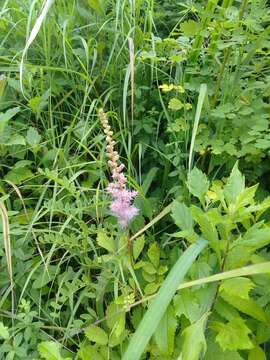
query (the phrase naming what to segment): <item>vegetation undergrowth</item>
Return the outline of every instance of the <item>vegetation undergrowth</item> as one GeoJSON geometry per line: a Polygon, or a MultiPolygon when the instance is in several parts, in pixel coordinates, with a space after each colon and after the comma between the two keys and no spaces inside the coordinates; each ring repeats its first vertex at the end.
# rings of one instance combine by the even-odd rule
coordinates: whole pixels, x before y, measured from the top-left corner
{"type": "Polygon", "coordinates": [[[7,360],[121,360],[151,359],[200,360],[270,360],[270,325],[269,192],[270,108],[269,63],[270,9],[266,0],[198,0],[194,1],[158,0],[0,0],[0,258],[0,359],[7,360]]]}

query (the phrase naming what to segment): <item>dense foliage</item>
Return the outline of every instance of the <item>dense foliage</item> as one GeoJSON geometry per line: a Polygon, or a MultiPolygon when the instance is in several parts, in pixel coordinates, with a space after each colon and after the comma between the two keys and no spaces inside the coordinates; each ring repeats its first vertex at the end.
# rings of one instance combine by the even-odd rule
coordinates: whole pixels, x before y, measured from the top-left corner
{"type": "Polygon", "coordinates": [[[213,360],[270,360],[269,210],[270,98],[269,50],[270,46],[270,10],[266,0],[165,0],[24,0],[0,0],[0,258],[0,360],[7,360],[121,360],[152,359],[213,360]],[[140,213],[127,229],[121,229],[110,210],[111,197],[106,189],[111,178],[106,156],[106,138],[97,112],[102,107],[106,111],[130,188],[139,192],[134,202],[140,213]]]}

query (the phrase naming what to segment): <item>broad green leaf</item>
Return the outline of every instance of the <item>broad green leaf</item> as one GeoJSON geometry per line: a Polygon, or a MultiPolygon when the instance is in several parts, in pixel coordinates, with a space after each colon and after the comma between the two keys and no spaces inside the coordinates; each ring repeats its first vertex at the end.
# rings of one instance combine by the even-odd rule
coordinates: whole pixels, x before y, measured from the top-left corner
{"type": "Polygon", "coordinates": [[[219,296],[216,301],[214,305],[214,308],[217,313],[223,318],[228,321],[232,320],[233,318],[238,317],[240,316],[238,312],[233,306],[229,304],[219,296]]]}
{"type": "Polygon", "coordinates": [[[193,230],[193,219],[190,210],[184,203],[180,203],[176,201],[174,201],[172,207],[172,218],[173,218],[176,225],[182,230],[193,230]]]}
{"type": "Polygon", "coordinates": [[[84,360],[104,360],[104,357],[98,353],[97,349],[93,346],[85,344],[83,344],[80,346],[80,350],[78,351],[78,355],[79,359],[84,360]]]}
{"type": "Polygon", "coordinates": [[[223,351],[228,350],[244,350],[253,348],[253,344],[249,336],[251,334],[251,330],[246,326],[245,321],[241,318],[235,318],[225,324],[218,322],[213,323],[211,326],[213,328],[219,333],[216,337],[216,340],[219,344],[223,351]]]}
{"type": "Polygon", "coordinates": [[[7,173],[5,177],[5,180],[7,180],[11,182],[16,185],[19,185],[24,181],[34,176],[34,174],[28,168],[24,167],[19,167],[21,168],[14,168],[7,173]]]}
{"type": "Polygon", "coordinates": [[[61,347],[61,346],[59,343],[51,341],[45,341],[47,342],[43,342],[38,345],[38,350],[41,357],[42,358],[46,360],[64,360],[60,353],[61,347]]]}
{"type": "Polygon", "coordinates": [[[248,360],[267,360],[267,358],[265,353],[262,349],[261,347],[257,346],[253,348],[249,353],[248,360]]]}
{"type": "Polygon", "coordinates": [[[244,360],[239,354],[237,351],[233,351],[227,350],[223,351],[217,342],[213,340],[211,335],[211,337],[207,339],[207,351],[205,355],[204,360],[244,360]]]}
{"type": "Polygon", "coordinates": [[[20,110],[19,106],[14,108],[10,109],[4,112],[0,113],[0,133],[1,135],[5,127],[9,120],[15,116],[20,110]]]}
{"type": "Polygon", "coordinates": [[[205,353],[207,347],[204,333],[207,319],[210,313],[206,313],[196,322],[185,329],[182,334],[184,340],[182,348],[182,360],[198,360],[201,355],[205,353]]]}
{"type": "Polygon", "coordinates": [[[19,134],[15,134],[11,136],[7,142],[5,142],[5,145],[11,146],[14,145],[24,145],[26,144],[25,139],[22,135],[19,134]]]}
{"type": "Polygon", "coordinates": [[[202,171],[195,167],[194,167],[188,175],[187,184],[187,186],[191,194],[197,197],[202,202],[209,188],[209,182],[206,176],[202,171]]]}
{"type": "Polygon", "coordinates": [[[58,267],[53,265],[48,265],[50,266],[46,266],[46,270],[45,268],[43,272],[42,270],[35,280],[32,285],[33,289],[40,289],[45,286],[55,278],[58,267]]]}
{"type": "Polygon", "coordinates": [[[145,244],[145,239],[144,234],[133,241],[133,247],[132,252],[133,250],[133,256],[135,261],[137,260],[143,249],[145,244]]]}
{"type": "Polygon", "coordinates": [[[249,299],[249,294],[250,290],[254,288],[255,284],[249,279],[248,278],[238,277],[239,278],[235,278],[226,280],[222,283],[220,287],[220,291],[225,291],[228,295],[237,296],[243,299],[249,299]]]}
{"type": "Polygon", "coordinates": [[[27,132],[26,139],[29,144],[34,147],[40,143],[41,137],[36,129],[32,127],[30,127],[27,132]]]}
{"type": "Polygon", "coordinates": [[[0,338],[5,339],[5,340],[9,338],[9,334],[8,327],[4,326],[3,322],[0,322],[0,338]]]}
{"type": "Polygon", "coordinates": [[[105,249],[109,252],[114,252],[116,251],[116,247],[115,242],[113,237],[109,237],[103,230],[99,230],[97,234],[97,242],[99,246],[105,249]]]}
{"type": "Polygon", "coordinates": [[[200,306],[197,299],[195,294],[191,291],[188,289],[183,289],[181,292],[174,297],[173,301],[176,315],[180,317],[182,315],[184,315],[192,323],[198,320],[200,316],[201,313],[200,306]]]}
{"type": "Polygon", "coordinates": [[[157,345],[162,355],[168,356],[172,355],[172,354],[174,350],[174,342],[175,334],[177,326],[177,321],[175,317],[173,307],[169,305],[168,309],[161,320],[154,334],[154,337],[157,345]]]}
{"type": "Polygon", "coordinates": [[[207,213],[202,211],[199,207],[192,206],[191,208],[191,212],[194,219],[200,226],[201,231],[204,237],[208,239],[210,245],[215,251],[218,256],[219,260],[221,259],[220,248],[219,238],[217,230],[213,222],[208,218],[208,214],[207,213]]]}
{"type": "Polygon", "coordinates": [[[147,252],[147,254],[149,258],[153,265],[157,268],[159,266],[160,256],[160,250],[159,246],[156,242],[152,244],[151,244],[147,252]]]}
{"type": "Polygon", "coordinates": [[[262,308],[252,299],[244,299],[240,297],[230,295],[224,292],[219,293],[223,299],[233,306],[238,310],[260,321],[265,322],[267,321],[266,316],[262,308]]]}
{"type": "Polygon", "coordinates": [[[185,36],[189,37],[197,35],[201,28],[201,23],[197,22],[193,20],[190,20],[182,22],[180,26],[181,30],[185,36]]]}
{"type": "Polygon", "coordinates": [[[164,281],[157,295],[151,303],[140,324],[135,333],[132,337],[127,349],[122,359],[123,360],[139,360],[145,349],[145,348],[156,329],[174,295],[177,288],[183,279],[190,267],[197,257],[205,247],[207,243],[204,239],[200,239],[194,244],[189,247],[181,256],[175,264],[164,281]]]}
{"type": "Polygon", "coordinates": [[[85,334],[88,339],[89,340],[96,343],[100,345],[107,345],[108,341],[108,336],[106,332],[101,328],[97,326],[92,326],[87,330],[86,329],[85,334]]]}
{"type": "Polygon", "coordinates": [[[113,331],[113,333],[116,337],[120,337],[120,336],[123,332],[125,330],[126,316],[125,312],[121,306],[117,304],[113,303],[111,303],[106,310],[107,322],[108,327],[113,331]]]}
{"type": "Polygon", "coordinates": [[[243,192],[245,189],[245,179],[243,175],[241,173],[238,168],[238,164],[236,163],[233,168],[229,178],[225,186],[224,187],[224,195],[228,205],[233,204],[235,204],[238,198],[243,192]]]}
{"type": "Polygon", "coordinates": [[[184,104],[181,102],[182,101],[176,98],[172,98],[169,102],[168,108],[175,111],[180,110],[184,107],[184,104]]]}
{"type": "Polygon", "coordinates": [[[243,237],[241,236],[235,241],[232,243],[227,259],[226,264],[226,268],[228,269],[245,265],[249,260],[251,255],[258,249],[262,248],[270,243],[270,228],[264,227],[266,228],[260,228],[263,223],[257,223],[246,232],[243,237]]]}

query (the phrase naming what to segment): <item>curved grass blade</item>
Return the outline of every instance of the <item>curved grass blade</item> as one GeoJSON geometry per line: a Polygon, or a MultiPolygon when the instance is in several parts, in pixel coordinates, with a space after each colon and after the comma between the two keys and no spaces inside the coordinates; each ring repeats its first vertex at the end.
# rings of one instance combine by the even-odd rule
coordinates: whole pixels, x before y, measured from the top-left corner
{"type": "Polygon", "coordinates": [[[177,290],[181,290],[182,289],[214,282],[232,278],[236,277],[247,276],[266,273],[270,273],[270,261],[266,262],[260,263],[254,265],[250,265],[245,267],[240,268],[231,270],[206,277],[192,281],[184,283],[179,286],[177,290]]]}
{"type": "Polygon", "coordinates": [[[190,267],[207,244],[207,241],[201,238],[194,244],[189,247],[178,260],[171,270],[150,306],[144,316],[131,340],[122,360],[139,360],[146,346],[157,327],[176,291],[190,267]]]}
{"type": "Polygon", "coordinates": [[[23,50],[22,56],[19,68],[20,76],[20,85],[23,96],[26,96],[24,95],[23,82],[23,73],[24,59],[26,55],[29,48],[35,39],[38,34],[42,24],[45,19],[48,12],[50,8],[54,1],[55,0],[45,0],[43,3],[41,11],[39,16],[36,21],[34,26],[31,31],[29,36],[26,42],[26,44],[23,50]]]}
{"type": "Polygon", "coordinates": [[[207,85],[205,84],[201,84],[199,94],[197,106],[195,115],[195,119],[193,127],[192,134],[190,149],[189,153],[188,172],[190,172],[192,167],[193,157],[193,153],[198,127],[202,109],[204,101],[207,91],[207,85]]]}

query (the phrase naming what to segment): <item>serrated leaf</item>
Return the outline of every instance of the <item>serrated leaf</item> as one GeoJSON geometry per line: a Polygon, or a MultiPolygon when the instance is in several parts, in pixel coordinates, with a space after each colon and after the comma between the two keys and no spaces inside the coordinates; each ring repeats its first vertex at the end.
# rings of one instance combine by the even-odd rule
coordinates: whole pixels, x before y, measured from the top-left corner
{"type": "Polygon", "coordinates": [[[182,334],[184,340],[182,348],[182,360],[198,360],[202,354],[206,352],[207,347],[204,333],[205,329],[206,322],[209,315],[209,313],[206,313],[196,322],[185,329],[182,334]]]}
{"type": "Polygon", "coordinates": [[[97,242],[99,246],[105,249],[109,252],[115,252],[116,250],[116,245],[114,240],[113,237],[109,237],[103,230],[99,230],[97,234],[97,242]]]}
{"type": "Polygon", "coordinates": [[[190,289],[183,289],[180,293],[175,296],[173,301],[176,315],[180,317],[182,315],[184,315],[192,323],[198,320],[200,316],[201,312],[199,304],[196,298],[190,289]]]}
{"type": "Polygon", "coordinates": [[[38,350],[41,357],[42,358],[46,360],[64,360],[60,353],[61,347],[61,346],[59,343],[51,341],[45,341],[47,342],[43,342],[38,345],[38,350]]]}
{"type": "Polygon", "coordinates": [[[167,310],[159,324],[154,334],[155,341],[162,355],[168,356],[172,355],[172,354],[174,350],[174,342],[175,334],[177,326],[177,321],[175,317],[173,307],[169,306],[167,310]]]}
{"type": "Polygon", "coordinates": [[[261,347],[257,346],[253,348],[249,353],[248,360],[267,360],[267,358],[265,353],[262,349],[261,347]]]}
{"type": "Polygon", "coordinates": [[[21,184],[24,181],[34,176],[32,172],[28,168],[24,167],[19,167],[21,168],[14,168],[7,173],[5,177],[5,180],[7,180],[17,185],[21,184]]]}
{"type": "Polygon", "coordinates": [[[237,296],[243,299],[249,299],[249,291],[255,287],[255,285],[250,279],[242,277],[238,277],[238,278],[229,279],[224,281],[221,285],[220,287],[220,291],[225,291],[228,295],[237,296]]]}
{"type": "Polygon", "coordinates": [[[244,360],[239,354],[237,351],[230,351],[228,350],[224,351],[220,348],[219,344],[214,341],[214,339],[210,338],[211,339],[207,339],[207,351],[205,355],[205,359],[203,360],[244,360]]]}
{"type": "Polygon", "coordinates": [[[26,139],[28,143],[29,144],[34,147],[40,143],[41,137],[36,129],[32,127],[30,127],[27,132],[26,139]]]}
{"type": "Polygon", "coordinates": [[[238,164],[236,163],[233,168],[229,178],[225,186],[224,187],[224,195],[227,202],[229,205],[230,203],[234,204],[245,189],[245,179],[241,172],[240,172],[238,168],[238,164]]]}
{"type": "Polygon", "coordinates": [[[193,220],[190,209],[183,203],[180,203],[176,201],[174,201],[172,207],[172,213],[171,215],[174,220],[175,224],[180,227],[181,230],[193,230],[193,220]]]}
{"type": "Polygon", "coordinates": [[[4,339],[6,339],[4,340],[9,339],[9,334],[8,327],[4,326],[3,322],[0,322],[0,338],[4,339]]]}
{"type": "Polygon", "coordinates": [[[262,248],[270,243],[270,229],[266,227],[261,229],[262,222],[254,225],[243,235],[245,236],[240,236],[232,245],[229,251],[226,264],[226,268],[229,269],[242,266],[246,264],[249,260],[251,255],[258,249],[262,248]]]}
{"type": "Polygon", "coordinates": [[[86,329],[85,334],[88,339],[89,340],[100,345],[107,345],[108,341],[108,336],[106,332],[101,328],[97,326],[91,326],[87,331],[86,329]]]}
{"type": "Polygon", "coordinates": [[[188,175],[187,184],[187,186],[191,194],[200,199],[200,201],[203,201],[203,199],[207,192],[209,188],[209,182],[206,176],[202,171],[195,167],[194,167],[188,175]]]}
{"type": "Polygon", "coordinates": [[[143,234],[142,236],[141,236],[134,240],[133,245],[133,250],[132,248],[133,253],[133,257],[135,261],[137,260],[143,249],[145,244],[145,238],[143,234]]]}
{"type": "Polygon", "coordinates": [[[160,256],[160,249],[157,243],[156,242],[152,244],[151,244],[148,250],[147,254],[149,258],[153,265],[157,268],[159,266],[160,256]]]}
{"type": "Polygon", "coordinates": [[[216,339],[223,351],[228,350],[244,350],[253,348],[253,344],[248,336],[251,334],[251,330],[246,326],[245,321],[241,318],[235,318],[225,324],[218,322],[214,323],[213,326],[218,332],[218,336],[217,334],[216,339]]]}
{"type": "Polygon", "coordinates": [[[257,320],[264,322],[266,322],[267,321],[266,316],[262,308],[252,299],[243,299],[237,296],[228,295],[227,293],[223,292],[220,293],[220,294],[222,298],[241,312],[246,314],[252,317],[257,320]]]}

